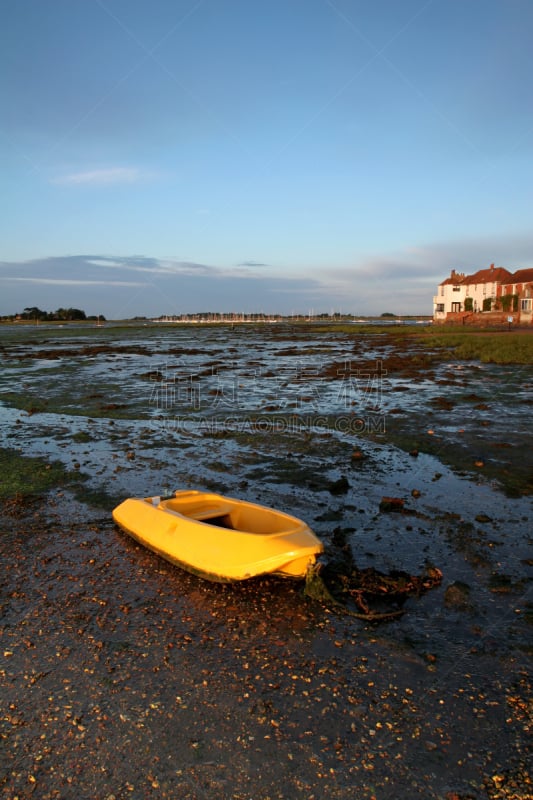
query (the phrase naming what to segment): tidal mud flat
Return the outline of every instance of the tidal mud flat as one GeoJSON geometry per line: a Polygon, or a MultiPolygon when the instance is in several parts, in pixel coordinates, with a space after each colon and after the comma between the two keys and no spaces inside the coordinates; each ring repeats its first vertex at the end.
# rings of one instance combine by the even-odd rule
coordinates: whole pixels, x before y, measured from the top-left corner
{"type": "Polygon", "coordinates": [[[3,471],[2,551],[2,796],[8,798],[291,798],[393,798],[404,796],[443,800],[533,797],[527,749],[531,733],[531,370],[527,352],[514,364],[459,357],[451,340],[443,344],[425,332],[347,330],[341,327],[266,325],[225,327],[0,328],[3,471]],[[389,575],[399,570],[416,577],[434,566],[444,575],[438,587],[399,600],[401,615],[383,624],[360,619],[305,595],[302,586],[270,577],[232,586],[205,583],[140,548],[112,525],[109,511],[127,495],[166,494],[176,488],[207,488],[284,509],[305,519],[323,540],[330,560],[349,553],[357,567],[389,575]],[[383,505],[386,497],[401,501],[396,507],[383,505]]]}

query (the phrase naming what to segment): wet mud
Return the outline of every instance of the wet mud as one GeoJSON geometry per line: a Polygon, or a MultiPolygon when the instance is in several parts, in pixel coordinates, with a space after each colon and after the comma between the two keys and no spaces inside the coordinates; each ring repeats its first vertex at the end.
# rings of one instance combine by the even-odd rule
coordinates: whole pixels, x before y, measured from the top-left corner
{"type": "Polygon", "coordinates": [[[3,332],[2,420],[1,615],[0,797],[11,798],[178,798],[218,800],[326,798],[457,800],[524,800],[533,795],[529,764],[532,711],[530,678],[533,611],[531,589],[531,366],[454,361],[425,346],[423,339],[274,330],[230,331],[223,345],[216,330],[154,330],[3,332]],[[287,510],[306,520],[324,542],[328,596],[306,591],[306,584],[268,577],[231,585],[211,584],[176,568],[141,547],[113,525],[109,511],[125,497],[188,487],[212,489],[287,510]]]}

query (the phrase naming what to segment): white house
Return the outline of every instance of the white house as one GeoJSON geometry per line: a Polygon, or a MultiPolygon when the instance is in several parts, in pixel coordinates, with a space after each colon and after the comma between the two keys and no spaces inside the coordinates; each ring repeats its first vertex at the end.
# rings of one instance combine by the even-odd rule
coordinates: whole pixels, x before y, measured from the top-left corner
{"type": "Polygon", "coordinates": [[[466,288],[462,283],[466,276],[464,273],[458,273],[452,268],[450,277],[439,284],[438,291],[438,295],[433,298],[434,308],[433,316],[435,321],[445,321],[447,314],[461,312],[464,308],[464,302],[466,294],[466,288]]]}
{"type": "Polygon", "coordinates": [[[466,322],[473,315],[485,312],[500,312],[514,315],[513,321],[525,323],[533,321],[533,269],[523,269],[513,273],[502,267],[495,267],[493,263],[488,269],[482,269],[471,275],[467,275],[452,270],[450,276],[439,285],[437,294],[433,299],[434,308],[433,315],[435,322],[458,321],[466,322]]]}

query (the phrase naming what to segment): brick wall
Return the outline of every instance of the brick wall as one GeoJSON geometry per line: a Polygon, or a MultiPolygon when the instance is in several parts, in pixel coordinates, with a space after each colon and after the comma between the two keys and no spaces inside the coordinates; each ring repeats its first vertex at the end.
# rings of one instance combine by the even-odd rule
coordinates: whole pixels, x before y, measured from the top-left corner
{"type": "Polygon", "coordinates": [[[496,311],[498,312],[483,312],[479,313],[467,312],[449,312],[442,324],[458,326],[473,326],[483,328],[509,328],[508,317],[513,317],[513,325],[519,324],[519,313],[496,311]]]}

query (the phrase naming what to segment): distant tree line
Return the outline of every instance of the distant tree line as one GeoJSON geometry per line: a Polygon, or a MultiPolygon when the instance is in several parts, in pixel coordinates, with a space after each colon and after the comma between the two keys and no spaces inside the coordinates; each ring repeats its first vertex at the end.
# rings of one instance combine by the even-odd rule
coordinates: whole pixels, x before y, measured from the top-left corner
{"type": "Polygon", "coordinates": [[[106,321],[103,315],[87,317],[86,313],[83,310],[75,308],[60,308],[55,311],[44,311],[37,307],[25,307],[23,312],[9,316],[8,319],[13,319],[35,321],[70,321],[99,320],[106,321]]]}

